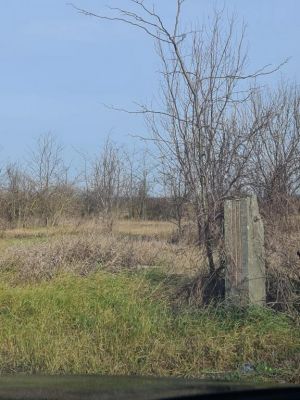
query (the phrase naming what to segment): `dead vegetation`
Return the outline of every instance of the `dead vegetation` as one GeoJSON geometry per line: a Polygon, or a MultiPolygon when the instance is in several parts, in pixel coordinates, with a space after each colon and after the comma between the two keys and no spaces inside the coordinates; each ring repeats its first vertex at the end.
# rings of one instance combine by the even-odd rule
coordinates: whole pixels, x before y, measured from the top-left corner
{"type": "MultiPolygon", "coordinates": [[[[110,271],[115,273],[126,270],[133,271],[158,267],[168,276],[183,276],[185,284],[176,288],[176,302],[202,306],[209,303],[213,297],[219,302],[224,300],[224,269],[218,268],[213,278],[208,272],[208,264],[205,253],[205,249],[195,245],[195,238],[191,229],[187,229],[190,234],[178,239],[172,223],[152,221],[135,221],[125,220],[115,221],[112,232],[108,233],[104,226],[97,219],[87,221],[83,223],[61,227],[10,230],[5,232],[0,240],[2,251],[0,259],[0,273],[8,276],[11,283],[19,285],[49,280],[62,273],[72,273],[82,276],[86,276],[100,270],[110,271]]],[[[296,229],[283,229],[280,224],[269,223],[266,227],[267,302],[270,307],[293,314],[299,312],[300,302],[300,260],[297,255],[300,239],[300,232],[296,229]]],[[[220,248],[214,255],[216,264],[222,267],[220,259],[220,248]]]]}
{"type": "MultiPolygon", "coordinates": [[[[234,371],[239,363],[251,360],[256,364],[258,377],[271,369],[273,373],[267,379],[282,379],[286,382],[298,382],[299,338],[297,312],[299,308],[299,263],[296,251],[299,236],[296,232],[280,234],[267,226],[266,242],[268,294],[269,308],[258,310],[224,307],[224,269],[213,280],[209,270],[205,250],[186,238],[174,241],[170,225],[163,222],[139,221],[116,221],[110,233],[96,220],[71,226],[42,229],[25,229],[6,232],[5,237],[1,238],[0,274],[2,286],[1,310],[2,326],[11,326],[10,330],[0,329],[3,338],[2,343],[9,343],[9,349],[0,367],[3,372],[55,373],[63,371],[67,373],[82,373],[88,362],[90,373],[132,373],[185,374],[189,376],[197,376],[208,368],[212,370],[234,371]],[[103,336],[108,344],[100,363],[98,359],[97,347],[92,340],[95,332],[99,332],[99,342],[103,347],[103,336]],[[154,360],[144,366],[134,362],[143,342],[144,352],[150,361],[155,347],[154,360]],[[37,328],[44,343],[40,348],[34,341],[37,328]],[[115,368],[123,358],[124,343],[128,343],[122,368],[115,368]],[[14,325],[15,318],[9,318],[9,313],[17,315],[22,324],[14,325]],[[20,344],[26,337],[26,345],[19,346],[15,339],[17,331],[20,344]],[[72,352],[78,344],[86,349],[77,353],[72,352]],[[123,330],[124,317],[129,318],[128,326],[123,330]],[[132,336],[127,334],[135,327],[138,333],[132,336]],[[132,348],[131,336],[136,340],[136,347],[132,348]],[[56,333],[55,345],[52,345],[53,335],[50,331],[56,333]],[[174,353],[179,354],[174,368],[174,353]],[[212,294],[216,295],[214,304],[210,302],[212,294]],[[109,357],[111,346],[113,346],[113,359],[109,357]],[[148,331],[150,321],[153,326],[153,332],[148,331]],[[271,307],[286,313],[272,312],[271,307]],[[72,345],[65,350],[70,337],[72,345]],[[139,321],[131,314],[138,312],[139,321]],[[71,358],[65,363],[65,353],[71,358]],[[74,320],[78,326],[74,334],[74,320]],[[147,299],[143,293],[147,286],[147,299]],[[70,306],[74,311],[70,319],[70,306]],[[197,350],[191,350],[191,343],[197,350]]],[[[219,251],[215,255],[217,264],[219,251]]]]}
{"type": "MultiPolygon", "coordinates": [[[[92,230],[90,223],[75,231],[67,230],[63,236],[59,230],[56,238],[52,229],[52,235],[46,237],[40,236],[42,240],[33,243],[21,242],[7,247],[0,258],[0,268],[2,272],[13,271],[13,281],[19,284],[51,279],[61,272],[72,272],[84,276],[101,269],[116,272],[122,270],[135,270],[150,267],[162,267],[167,273],[180,274],[192,277],[202,264],[205,269],[205,259],[200,249],[196,247],[183,244],[173,244],[163,239],[158,239],[152,231],[153,223],[140,223],[139,229],[141,236],[137,235],[138,223],[133,223],[133,227],[126,232],[124,227],[131,225],[127,223],[120,222],[121,233],[112,233],[108,234],[95,225],[92,230]]],[[[165,236],[164,223],[155,225],[162,225],[161,230],[165,236]]],[[[17,232],[16,238],[20,238],[20,232],[17,232]]],[[[22,238],[27,237],[23,231],[22,238]]],[[[32,233],[28,233],[32,238],[32,233]]]]}
{"type": "Polygon", "coordinates": [[[300,311],[300,260],[297,254],[299,250],[300,236],[300,231],[295,231],[293,228],[297,222],[298,217],[296,216],[290,230],[284,228],[282,224],[286,225],[286,221],[281,221],[274,223],[269,222],[266,226],[266,260],[267,282],[267,299],[268,305],[278,310],[294,313],[300,311]]]}

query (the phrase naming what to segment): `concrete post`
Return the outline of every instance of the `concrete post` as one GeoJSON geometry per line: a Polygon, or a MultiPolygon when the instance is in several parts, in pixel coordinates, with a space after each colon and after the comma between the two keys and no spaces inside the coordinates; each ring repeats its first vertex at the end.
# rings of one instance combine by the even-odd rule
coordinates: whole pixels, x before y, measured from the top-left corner
{"type": "Polygon", "coordinates": [[[236,303],[241,305],[248,304],[255,304],[264,305],[266,300],[265,273],[264,242],[264,227],[259,212],[257,200],[256,196],[249,196],[241,198],[225,200],[224,211],[225,245],[227,260],[227,265],[225,277],[225,288],[226,298],[230,299],[236,303]]]}

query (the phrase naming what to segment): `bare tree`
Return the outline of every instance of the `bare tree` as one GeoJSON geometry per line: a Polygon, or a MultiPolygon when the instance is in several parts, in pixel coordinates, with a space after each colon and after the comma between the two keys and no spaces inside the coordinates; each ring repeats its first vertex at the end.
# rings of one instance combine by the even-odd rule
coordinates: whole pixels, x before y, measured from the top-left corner
{"type": "Polygon", "coordinates": [[[300,95],[299,90],[296,86],[282,82],[276,91],[259,94],[253,99],[253,112],[258,115],[264,112],[265,109],[273,110],[267,124],[261,129],[252,154],[249,174],[251,187],[266,205],[269,213],[285,215],[289,213],[289,202],[295,195],[299,194],[300,182],[300,95]]]}
{"type": "Polygon", "coordinates": [[[136,204],[139,218],[142,219],[146,219],[147,217],[147,200],[149,193],[150,186],[149,177],[149,171],[148,166],[146,160],[145,153],[142,162],[141,166],[140,164],[139,172],[137,176],[136,189],[136,204]]]}
{"type": "Polygon", "coordinates": [[[138,185],[139,179],[139,156],[138,158],[139,152],[135,149],[130,151],[126,150],[124,154],[125,177],[124,184],[124,199],[127,204],[128,216],[130,218],[135,218],[137,214],[137,209],[136,204],[137,194],[139,183],[138,185]]]}
{"type": "Polygon", "coordinates": [[[123,176],[121,154],[119,150],[109,137],[108,137],[99,156],[94,159],[91,166],[90,186],[89,190],[93,200],[93,207],[95,212],[100,214],[105,218],[106,222],[112,224],[113,218],[113,213],[118,213],[123,184],[123,176]]]}
{"type": "Polygon", "coordinates": [[[269,111],[257,118],[251,111],[251,97],[255,91],[255,79],[275,71],[265,67],[252,73],[245,72],[247,55],[243,45],[245,29],[237,30],[237,24],[234,18],[228,18],[221,12],[216,12],[209,24],[189,32],[181,30],[181,11],[184,0],[176,0],[177,9],[173,27],[170,29],[153,7],[148,7],[143,0],[130,0],[133,9],[110,8],[114,15],[101,15],[74,7],[81,13],[103,20],[119,21],[134,26],[155,40],[157,50],[162,66],[161,104],[157,110],[143,105],[138,112],[145,115],[154,141],[162,157],[172,165],[175,159],[184,176],[187,187],[190,193],[198,228],[199,238],[205,245],[210,273],[214,274],[216,270],[214,256],[214,245],[218,239],[220,230],[214,228],[221,215],[221,204],[225,197],[242,190],[245,176],[245,168],[252,153],[256,135],[269,119],[269,111]]]}
{"type": "Polygon", "coordinates": [[[168,215],[171,217],[171,221],[175,221],[177,228],[179,237],[181,237],[183,232],[183,221],[186,214],[186,208],[189,198],[189,194],[186,183],[184,175],[181,170],[180,167],[175,165],[171,168],[169,161],[166,166],[162,161],[162,169],[160,172],[160,176],[164,180],[165,195],[169,202],[171,211],[168,215]]]}
{"type": "Polygon", "coordinates": [[[49,224],[51,219],[53,224],[57,218],[55,217],[57,213],[61,215],[63,211],[68,205],[67,199],[63,194],[67,192],[63,189],[69,188],[68,175],[68,169],[65,165],[63,159],[62,148],[56,140],[54,136],[49,133],[38,137],[36,147],[30,152],[30,156],[28,162],[28,170],[31,177],[35,183],[35,187],[37,200],[37,205],[39,217],[43,220],[45,225],[49,224]]]}
{"type": "Polygon", "coordinates": [[[30,177],[22,170],[21,166],[16,163],[9,163],[6,167],[2,176],[1,199],[1,213],[4,219],[5,219],[9,222],[10,226],[26,226],[28,221],[32,216],[34,212],[36,198],[35,197],[35,190],[34,183],[30,177]]]}
{"type": "Polygon", "coordinates": [[[124,181],[123,190],[124,200],[127,205],[128,214],[129,218],[136,218],[147,219],[147,204],[152,183],[151,180],[152,175],[151,170],[152,165],[149,159],[148,149],[142,148],[138,150],[136,148],[132,151],[124,151],[123,158],[124,162],[123,165],[123,183],[124,181]]]}

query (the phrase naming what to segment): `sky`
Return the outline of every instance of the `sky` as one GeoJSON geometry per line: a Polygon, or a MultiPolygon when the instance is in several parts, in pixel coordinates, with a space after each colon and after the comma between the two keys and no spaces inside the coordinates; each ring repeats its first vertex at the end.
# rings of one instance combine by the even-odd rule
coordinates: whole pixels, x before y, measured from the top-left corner
{"type": "MultiPolygon", "coordinates": [[[[65,148],[66,157],[74,163],[80,153],[94,154],[109,134],[119,145],[133,146],[133,135],[145,136],[147,132],[142,118],[108,109],[104,104],[135,110],[135,103],[149,103],[158,93],[159,65],[152,41],[134,28],[123,24],[97,20],[80,14],[63,0],[0,0],[0,160],[22,160],[40,134],[51,132],[65,148]]],[[[247,25],[246,38],[250,62],[248,67],[255,69],[266,64],[276,65],[289,58],[289,62],[276,74],[268,78],[272,84],[282,77],[300,82],[300,22],[300,0],[186,0],[183,13],[183,24],[206,21],[213,8],[225,7],[247,25]]],[[[72,0],[76,6],[98,13],[108,13],[106,5],[127,7],[129,0],[72,0]]],[[[153,3],[167,24],[172,24],[175,0],[145,0],[147,5],[153,3]]]]}

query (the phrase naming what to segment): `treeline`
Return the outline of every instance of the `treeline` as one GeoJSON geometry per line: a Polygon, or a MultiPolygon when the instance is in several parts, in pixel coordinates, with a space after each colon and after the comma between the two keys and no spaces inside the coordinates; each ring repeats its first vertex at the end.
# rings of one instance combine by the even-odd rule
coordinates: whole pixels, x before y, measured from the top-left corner
{"type": "MultiPolygon", "coordinates": [[[[179,233],[183,231],[183,225],[189,220],[198,221],[195,217],[195,204],[197,196],[177,162],[165,163],[163,159],[157,158],[160,162],[153,168],[153,160],[146,152],[130,153],[122,150],[108,138],[99,154],[92,158],[84,157],[84,166],[77,176],[71,178],[70,169],[64,160],[63,149],[56,138],[50,134],[39,136],[34,148],[23,164],[12,163],[2,166],[0,186],[0,214],[2,227],[25,227],[35,225],[56,225],[69,219],[104,217],[108,220],[116,217],[146,219],[172,219],[177,225],[179,233]]],[[[268,118],[260,127],[252,142],[243,143],[249,147],[249,154],[246,159],[239,154],[241,143],[237,144],[236,153],[226,154],[224,149],[224,157],[232,157],[227,165],[219,166],[218,175],[213,175],[215,164],[207,169],[208,178],[212,179],[213,189],[211,196],[215,193],[223,193],[225,197],[253,193],[257,195],[266,218],[284,217],[299,212],[300,160],[300,94],[296,87],[281,84],[280,88],[269,94],[266,105],[260,97],[259,103],[253,105],[252,113],[263,113],[269,107],[268,118]],[[224,185],[228,176],[228,168],[236,167],[239,162],[239,172],[233,185],[224,193],[224,185]]],[[[222,219],[221,199],[214,203],[215,220],[222,219]]],[[[232,141],[236,134],[232,126],[232,141]]],[[[210,161],[221,163],[221,154],[219,159],[210,161]]]]}
{"type": "Polygon", "coordinates": [[[2,228],[24,227],[40,225],[44,226],[55,225],[70,219],[97,217],[104,217],[107,221],[116,217],[146,219],[163,219],[171,218],[170,200],[161,193],[153,196],[153,187],[155,183],[154,174],[143,151],[130,153],[125,151],[121,151],[115,143],[108,138],[99,154],[93,157],[84,157],[84,167],[74,176],[74,169],[67,165],[64,159],[62,147],[54,136],[49,134],[39,136],[34,148],[29,155],[24,163],[12,163],[2,166],[0,185],[0,215],[2,228]]]}

